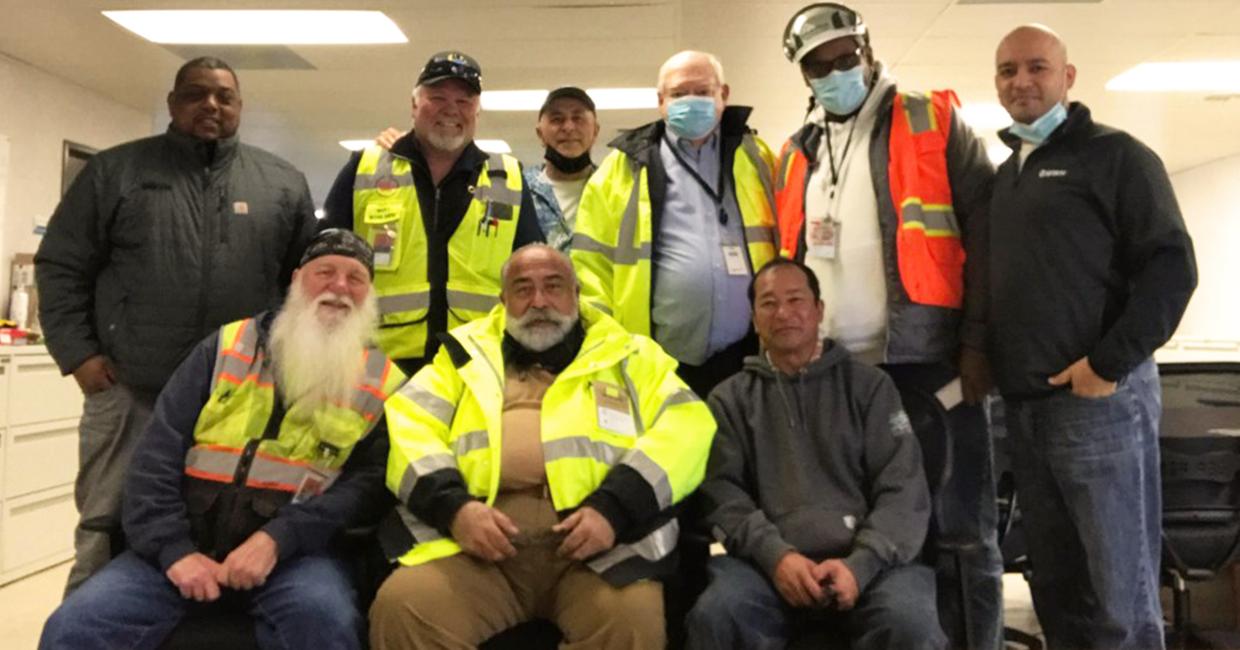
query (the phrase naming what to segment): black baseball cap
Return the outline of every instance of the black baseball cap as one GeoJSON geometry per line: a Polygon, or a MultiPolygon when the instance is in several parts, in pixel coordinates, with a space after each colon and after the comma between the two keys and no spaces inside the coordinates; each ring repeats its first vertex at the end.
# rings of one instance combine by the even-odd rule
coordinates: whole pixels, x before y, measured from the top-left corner
{"type": "Polygon", "coordinates": [[[551,91],[547,96],[539,112],[539,118],[548,111],[553,101],[564,98],[573,99],[578,101],[585,105],[591,113],[596,113],[596,107],[591,97],[585,91],[578,87],[570,86],[564,86],[551,91]]]}
{"type": "Polygon", "coordinates": [[[469,56],[458,51],[442,51],[433,55],[424,66],[417,79],[417,85],[432,85],[444,80],[452,78],[463,80],[476,94],[481,94],[481,69],[476,60],[469,56]]]}
{"type": "Polygon", "coordinates": [[[355,259],[365,266],[373,280],[374,272],[373,251],[366,241],[350,230],[339,228],[329,228],[321,231],[315,235],[308,245],[299,263],[299,268],[315,258],[330,255],[340,255],[355,259]]]}

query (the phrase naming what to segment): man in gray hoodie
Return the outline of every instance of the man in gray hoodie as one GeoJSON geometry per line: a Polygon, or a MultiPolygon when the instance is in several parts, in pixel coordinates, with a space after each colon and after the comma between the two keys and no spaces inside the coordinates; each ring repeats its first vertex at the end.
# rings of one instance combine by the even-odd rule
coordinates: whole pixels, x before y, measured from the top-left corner
{"type": "Polygon", "coordinates": [[[837,631],[848,636],[852,648],[940,649],[947,645],[936,614],[934,572],[915,561],[926,535],[931,506],[919,447],[893,381],[879,369],[852,360],[842,345],[816,336],[825,312],[816,276],[801,262],[778,258],[759,270],[750,288],[754,325],[762,344],[762,354],[747,358],[743,370],[717,387],[707,400],[719,426],[701,491],[708,525],[729,554],[709,560],[710,584],[688,616],[689,648],[784,648],[797,635],[837,631]]]}

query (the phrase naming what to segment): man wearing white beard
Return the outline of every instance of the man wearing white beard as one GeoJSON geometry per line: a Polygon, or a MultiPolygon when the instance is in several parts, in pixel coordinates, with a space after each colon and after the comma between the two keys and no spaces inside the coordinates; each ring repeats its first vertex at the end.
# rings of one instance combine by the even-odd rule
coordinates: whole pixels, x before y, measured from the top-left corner
{"type": "Polygon", "coordinates": [[[46,623],[40,648],[127,647],[156,647],[172,632],[192,602],[209,603],[222,598],[253,613],[258,644],[264,648],[307,647],[360,648],[363,623],[347,573],[328,545],[338,530],[376,519],[375,504],[385,503],[383,477],[389,445],[383,403],[405,380],[400,370],[371,343],[377,319],[376,301],[371,288],[373,261],[371,248],[350,230],[321,231],[310,243],[292,277],[291,291],[281,310],[228,324],[200,344],[178,368],[157,400],[153,418],[135,454],[126,486],[123,520],[128,549],[71,594],[46,623]]]}
{"type": "Polygon", "coordinates": [[[438,334],[483,316],[498,302],[501,266],[515,248],[544,239],[529,188],[524,185],[520,163],[510,155],[485,153],[473,142],[481,109],[482,75],[478,62],[462,52],[446,51],[432,55],[418,75],[411,96],[412,131],[354,153],[338,175],[325,201],[322,227],[352,229],[373,246],[381,325],[377,344],[410,376],[433,358],[439,343],[438,334]]]}
{"type": "Polygon", "coordinates": [[[569,257],[549,246],[538,244],[519,249],[503,267],[502,304],[485,317],[450,331],[433,363],[422,369],[387,405],[392,442],[386,483],[400,501],[397,507],[404,528],[382,530],[384,548],[401,550],[400,566],[380,589],[370,613],[371,648],[471,648],[503,630],[535,617],[550,618],[564,635],[562,648],[661,648],[665,646],[662,588],[655,578],[674,569],[678,527],[673,508],[700,483],[716,424],[706,407],[675,373],[676,362],[648,337],[629,333],[608,315],[578,301],[579,289],[569,257]]]}

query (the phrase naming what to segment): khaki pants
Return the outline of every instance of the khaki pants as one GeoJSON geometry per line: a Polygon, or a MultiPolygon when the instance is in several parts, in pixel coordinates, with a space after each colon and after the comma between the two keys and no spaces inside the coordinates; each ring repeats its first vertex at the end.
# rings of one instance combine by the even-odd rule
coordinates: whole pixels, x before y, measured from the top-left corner
{"type": "Polygon", "coordinates": [[[556,556],[561,537],[549,530],[558,521],[549,500],[537,493],[523,492],[500,495],[495,506],[509,516],[522,532],[514,542],[519,552],[515,558],[498,563],[479,560],[463,553],[416,566],[400,566],[383,584],[370,611],[370,639],[373,650],[425,648],[447,649],[472,648],[501,631],[533,618],[545,618],[555,623],[565,636],[561,649],[618,649],[651,650],[666,646],[661,583],[647,580],[616,589],[583,564],[556,556]]]}

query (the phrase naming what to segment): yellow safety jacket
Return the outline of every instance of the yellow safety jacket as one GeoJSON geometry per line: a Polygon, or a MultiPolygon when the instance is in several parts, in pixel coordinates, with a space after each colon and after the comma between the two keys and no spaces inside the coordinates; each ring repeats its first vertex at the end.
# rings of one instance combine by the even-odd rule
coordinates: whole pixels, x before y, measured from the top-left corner
{"type": "MultiPolygon", "coordinates": [[[[541,405],[541,435],[549,495],[558,513],[574,510],[603,483],[613,468],[623,465],[635,470],[659,510],[637,516],[635,525],[652,525],[653,530],[632,544],[620,544],[588,561],[588,566],[616,585],[652,575],[654,564],[668,557],[675,547],[679,525],[666,511],[700,484],[716,426],[708,407],[675,375],[676,362],[649,338],[628,333],[616,321],[583,303],[581,313],[586,332],[580,353],[547,389],[541,405]]],[[[399,498],[398,512],[413,543],[400,559],[401,564],[415,565],[458,553],[461,547],[410,509],[410,498],[420,481],[440,471],[459,472],[470,494],[494,504],[501,475],[504,364],[501,348],[506,313],[501,305],[484,318],[450,332],[458,345],[444,344],[433,361],[386,404],[391,446],[387,474],[388,487],[399,498]]]]}
{"type": "MultiPolygon", "coordinates": [[[[381,315],[378,344],[394,360],[425,356],[431,288],[426,252],[429,242],[409,160],[373,145],[362,153],[356,172],[353,197],[353,230],[367,240],[375,251],[375,286],[381,315]]],[[[523,182],[518,160],[508,155],[491,154],[480,172],[472,191],[474,198],[448,244],[448,272],[446,292],[449,329],[485,315],[499,301],[501,267],[511,254],[520,212],[523,182]]]]}
{"type": "Polygon", "coordinates": [[[221,328],[210,396],[199,415],[194,432],[194,444],[186,455],[185,474],[197,479],[293,494],[312,468],[324,479],[318,491],[326,490],[335,481],[356,444],[368,434],[382,416],[384,400],[403,384],[404,374],[381,352],[373,347],[365,352],[364,372],[350,402],[312,410],[301,404],[293,404],[277,422],[271,422],[275,404],[274,371],[267,351],[259,346],[259,324],[252,318],[230,323],[221,328]]]}
{"type": "MultiPolygon", "coordinates": [[[[630,332],[649,336],[651,332],[653,219],[651,206],[648,165],[618,148],[608,155],[586,185],[579,205],[571,254],[581,287],[581,299],[609,314],[630,332]]],[[[732,173],[736,197],[742,218],[744,238],[751,269],[755,272],[777,254],[774,211],[773,156],[766,144],[750,133],[745,133],[733,158],[732,173]]],[[[648,149],[648,156],[658,157],[658,144],[648,149]]]]}

